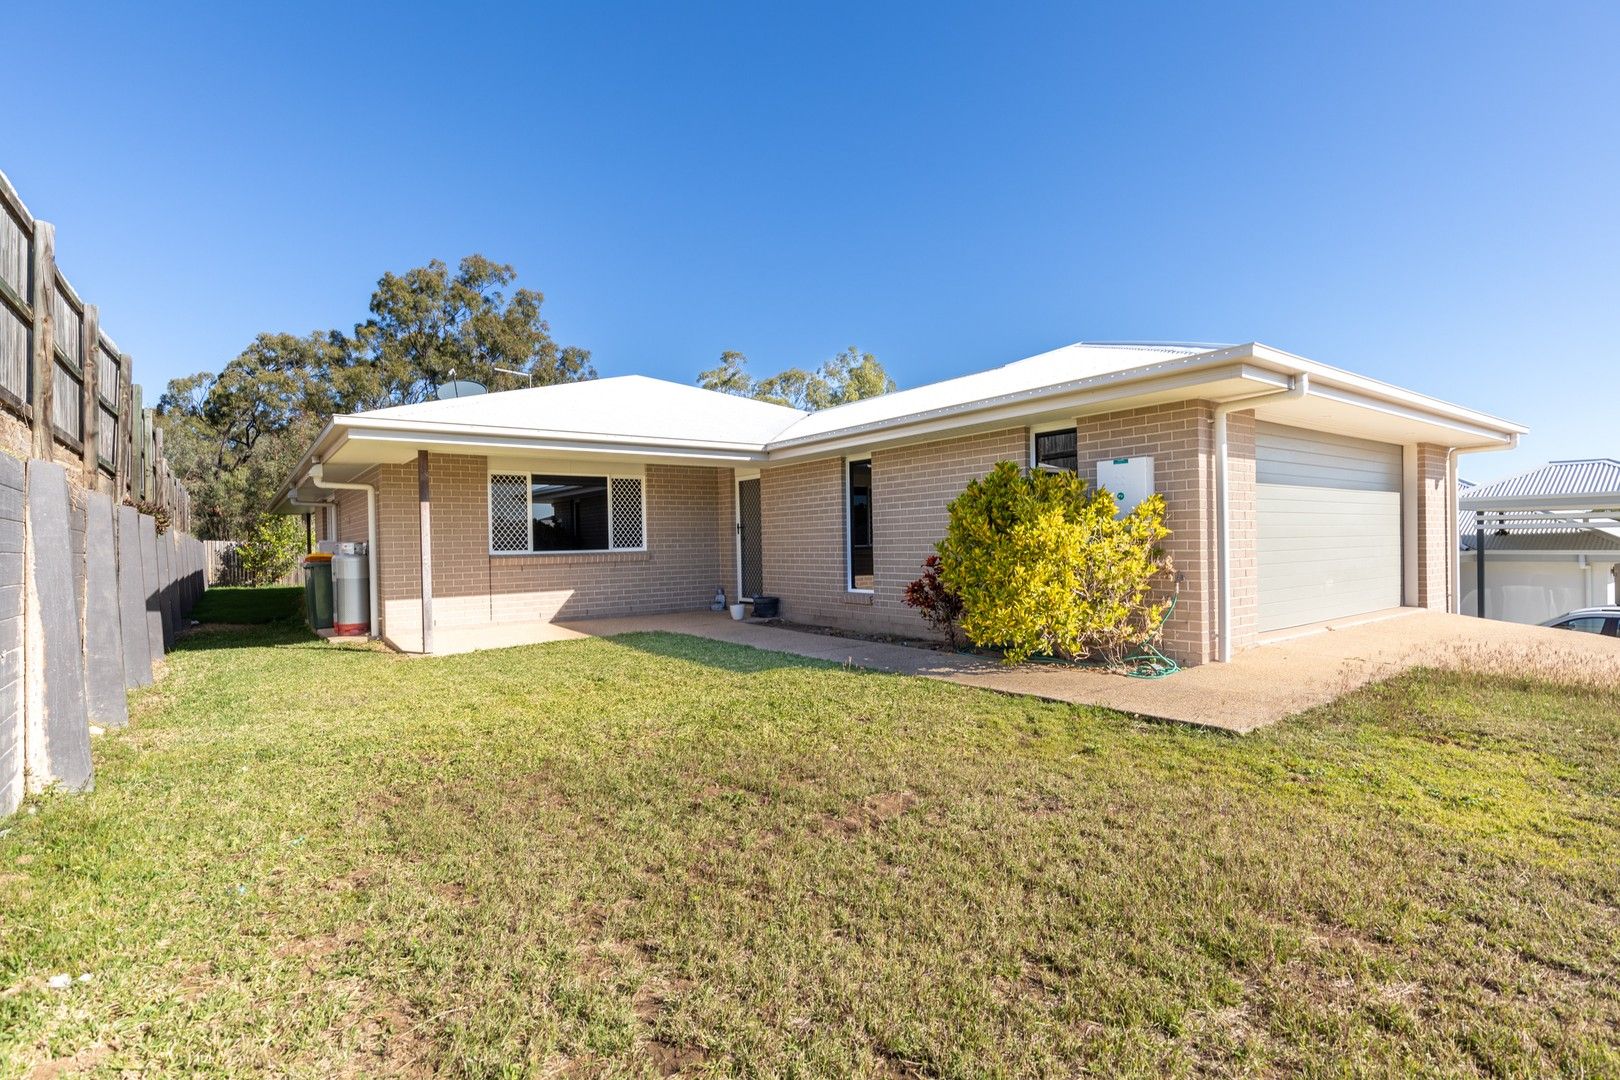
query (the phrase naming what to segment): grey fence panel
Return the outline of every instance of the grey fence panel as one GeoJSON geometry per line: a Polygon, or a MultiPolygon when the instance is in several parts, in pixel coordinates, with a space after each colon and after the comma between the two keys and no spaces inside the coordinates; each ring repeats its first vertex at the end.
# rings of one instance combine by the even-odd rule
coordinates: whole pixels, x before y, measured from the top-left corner
{"type": "Polygon", "coordinates": [[[25,645],[26,726],[25,743],[29,790],[38,791],[53,786],[72,791],[89,790],[93,782],[84,686],[83,643],[77,609],[72,561],[62,555],[71,550],[70,502],[65,471],[53,462],[32,459],[27,465],[27,528],[26,559],[27,591],[25,645]]]}
{"type": "Polygon", "coordinates": [[[175,536],[166,529],[157,538],[157,605],[164,616],[164,652],[175,647],[175,577],[171,566],[175,536]]]}
{"type": "Polygon", "coordinates": [[[0,817],[15,811],[25,794],[24,689],[24,464],[8,455],[0,455],[0,817]]]}
{"type": "Polygon", "coordinates": [[[155,519],[149,515],[140,514],[140,537],[143,584],[143,604],[146,615],[147,634],[150,660],[154,668],[164,657],[165,645],[158,558],[158,541],[155,519]]]}
{"type": "Polygon", "coordinates": [[[89,493],[85,509],[85,681],[87,714],[90,722],[107,727],[122,727],[128,721],[118,585],[115,510],[111,497],[101,493],[89,493]]]}
{"type": "Polygon", "coordinates": [[[152,683],[152,656],[148,642],[141,537],[141,514],[133,507],[121,506],[117,508],[118,522],[118,584],[124,676],[128,689],[152,683]]]}
{"type": "Polygon", "coordinates": [[[85,609],[85,541],[86,519],[85,503],[86,493],[83,489],[69,485],[67,491],[69,502],[69,526],[71,561],[76,609],[82,627],[85,609]]]}

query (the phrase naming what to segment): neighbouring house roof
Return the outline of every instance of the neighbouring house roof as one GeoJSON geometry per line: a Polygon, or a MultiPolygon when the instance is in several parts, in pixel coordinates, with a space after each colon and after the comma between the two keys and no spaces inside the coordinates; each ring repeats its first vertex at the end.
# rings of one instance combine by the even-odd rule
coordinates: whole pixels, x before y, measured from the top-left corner
{"type": "Polygon", "coordinates": [[[1506,552],[1583,554],[1620,551],[1620,461],[1609,457],[1553,461],[1489,484],[1470,485],[1459,480],[1458,517],[1459,540],[1463,550],[1475,550],[1479,512],[1485,511],[1485,552],[1506,552]]]}
{"type": "Polygon", "coordinates": [[[1596,496],[1602,498],[1620,497],[1620,460],[1609,458],[1587,458],[1554,461],[1489,484],[1470,486],[1462,499],[1477,502],[1489,502],[1507,498],[1555,496],[1596,496]]]}
{"type": "Polygon", "coordinates": [[[1077,417],[1193,399],[1220,402],[1255,398],[1259,418],[1387,441],[1485,449],[1510,447],[1524,429],[1516,424],[1252,342],[1235,346],[1170,343],[1077,343],[983,371],[811,413],[642,376],[626,376],[421,403],[332,418],[298,466],[278,503],[293,495],[311,465],[319,460],[330,479],[349,479],[377,464],[405,461],[417,452],[586,454],[722,464],[767,463],[849,452],[1008,427],[1072,424],[1077,417]],[[1259,396],[1307,384],[1305,397],[1261,402],[1259,396]]]}

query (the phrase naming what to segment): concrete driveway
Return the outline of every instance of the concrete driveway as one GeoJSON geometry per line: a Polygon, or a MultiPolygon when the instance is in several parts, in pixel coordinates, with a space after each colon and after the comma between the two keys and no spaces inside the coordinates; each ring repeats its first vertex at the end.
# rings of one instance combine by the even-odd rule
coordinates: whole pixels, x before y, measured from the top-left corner
{"type": "MultiPolygon", "coordinates": [[[[994,661],[942,651],[866,641],[730,619],[727,615],[704,612],[589,620],[548,627],[542,640],[648,631],[682,633],[791,654],[1069,703],[1102,706],[1142,716],[1244,733],[1331,700],[1363,684],[1421,665],[1505,673],[1548,674],[1587,683],[1620,686],[1620,639],[1423,611],[1404,611],[1388,618],[1340,625],[1248,650],[1228,664],[1205,664],[1161,680],[1140,680],[1094,670],[1045,665],[1006,667],[994,661]]],[[[509,630],[501,644],[518,644],[520,635],[509,630]]]]}

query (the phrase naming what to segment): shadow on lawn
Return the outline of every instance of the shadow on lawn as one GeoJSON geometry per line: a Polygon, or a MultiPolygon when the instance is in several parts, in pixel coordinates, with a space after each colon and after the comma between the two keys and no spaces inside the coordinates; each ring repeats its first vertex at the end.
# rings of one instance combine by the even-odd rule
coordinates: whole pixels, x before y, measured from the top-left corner
{"type": "Polygon", "coordinates": [[[181,632],[169,652],[215,650],[273,646],[326,647],[325,643],[300,620],[284,620],[275,622],[246,624],[225,622],[200,623],[181,632]]]}
{"type": "Polygon", "coordinates": [[[738,674],[746,674],[785,669],[821,670],[842,668],[856,674],[885,675],[890,673],[859,667],[851,667],[832,661],[767,650],[758,647],[666,631],[637,631],[614,635],[601,639],[629,649],[665,658],[682,660],[738,674]]]}

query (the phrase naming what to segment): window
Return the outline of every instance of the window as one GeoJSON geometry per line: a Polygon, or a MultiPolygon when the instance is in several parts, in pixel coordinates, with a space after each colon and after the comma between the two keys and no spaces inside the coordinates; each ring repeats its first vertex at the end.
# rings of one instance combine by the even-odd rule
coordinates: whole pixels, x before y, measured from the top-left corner
{"type": "Polygon", "coordinates": [[[557,474],[496,473],[489,477],[490,545],[492,553],[550,553],[645,549],[643,482],[640,477],[557,474]]]}
{"type": "Polygon", "coordinates": [[[872,473],[870,460],[849,462],[847,472],[847,509],[849,584],[851,590],[867,591],[874,588],[872,520],[872,473]]]}
{"type": "Polygon", "coordinates": [[[1557,624],[1559,628],[1597,634],[1605,633],[1606,618],[1599,616],[1587,616],[1573,619],[1557,624]]]}
{"type": "Polygon", "coordinates": [[[1035,463],[1037,467],[1055,470],[1078,471],[1077,448],[1077,433],[1075,428],[1036,434],[1035,439],[1035,463]]]}

